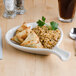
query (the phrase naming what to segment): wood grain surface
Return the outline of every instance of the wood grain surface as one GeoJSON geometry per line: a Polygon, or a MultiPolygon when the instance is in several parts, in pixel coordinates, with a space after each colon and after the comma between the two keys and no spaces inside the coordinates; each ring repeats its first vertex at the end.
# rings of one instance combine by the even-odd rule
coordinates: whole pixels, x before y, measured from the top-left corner
{"type": "Polygon", "coordinates": [[[3,14],[4,10],[3,0],[0,0],[0,26],[2,29],[2,35],[3,51],[3,60],[0,60],[0,76],[76,76],[76,57],[74,55],[74,41],[69,38],[69,32],[72,27],[76,27],[76,16],[72,23],[63,23],[58,20],[58,1],[56,0],[25,0],[25,5],[26,13],[23,15],[17,15],[15,19],[9,19],[3,18],[3,14]],[[47,22],[53,21],[53,20],[59,23],[59,25],[62,29],[64,33],[63,41],[62,42],[60,46],[59,47],[70,52],[71,52],[71,57],[68,61],[64,62],[63,62],[56,56],[52,54],[49,56],[44,56],[31,54],[24,52],[23,52],[12,47],[6,43],[5,39],[5,35],[8,30],[16,26],[20,25],[24,22],[34,22],[41,18],[43,16],[45,16],[47,18],[47,22]]]}

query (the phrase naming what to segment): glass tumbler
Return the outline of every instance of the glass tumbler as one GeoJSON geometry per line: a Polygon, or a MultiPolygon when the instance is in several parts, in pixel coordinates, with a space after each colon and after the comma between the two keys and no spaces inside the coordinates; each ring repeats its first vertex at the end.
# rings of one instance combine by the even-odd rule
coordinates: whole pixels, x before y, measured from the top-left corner
{"type": "Polygon", "coordinates": [[[25,13],[24,4],[24,0],[15,0],[16,9],[16,13],[19,14],[24,14],[25,13]]]}
{"type": "Polygon", "coordinates": [[[5,11],[4,12],[3,16],[6,18],[14,18],[16,15],[15,4],[15,0],[4,0],[5,11]]]}
{"type": "Polygon", "coordinates": [[[59,12],[59,20],[63,22],[72,22],[73,19],[75,15],[76,2],[76,0],[58,0],[59,12]]]}

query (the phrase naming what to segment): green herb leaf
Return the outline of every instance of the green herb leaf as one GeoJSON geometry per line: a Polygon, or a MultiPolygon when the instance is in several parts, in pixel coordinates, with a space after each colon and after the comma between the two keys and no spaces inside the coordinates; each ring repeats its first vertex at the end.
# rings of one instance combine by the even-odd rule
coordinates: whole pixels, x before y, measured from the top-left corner
{"type": "Polygon", "coordinates": [[[50,24],[52,28],[52,30],[54,30],[58,29],[58,23],[57,23],[53,21],[51,22],[50,23],[50,24]]]}
{"type": "Polygon", "coordinates": [[[45,22],[44,22],[40,20],[37,21],[38,26],[42,27],[43,25],[44,27],[45,22]]]}
{"type": "Polygon", "coordinates": [[[42,18],[42,19],[44,23],[46,19],[43,15],[42,18]]]}
{"type": "Polygon", "coordinates": [[[38,20],[37,22],[38,26],[42,27],[43,26],[44,26],[46,18],[43,16],[42,15],[42,20],[38,20]]]}
{"type": "Polygon", "coordinates": [[[55,21],[50,22],[50,25],[52,26],[48,26],[45,22],[46,18],[43,16],[42,15],[42,20],[38,20],[37,22],[38,26],[43,27],[41,26],[47,25],[47,26],[49,30],[53,29],[51,30],[56,30],[58,27],[58,23],[54,22],[55,21]]]}

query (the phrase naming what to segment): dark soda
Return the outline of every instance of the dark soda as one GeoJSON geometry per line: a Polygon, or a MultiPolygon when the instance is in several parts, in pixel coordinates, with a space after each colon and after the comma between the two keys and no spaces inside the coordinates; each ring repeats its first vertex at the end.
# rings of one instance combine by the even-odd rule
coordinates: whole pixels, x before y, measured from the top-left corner
{"type": "Polygon", "coordinates": [[[75,13],[76,1],[76,0],[58,0],[59,10],[60,17],[63,19],[72,19],[74,17],[75,13]]]}

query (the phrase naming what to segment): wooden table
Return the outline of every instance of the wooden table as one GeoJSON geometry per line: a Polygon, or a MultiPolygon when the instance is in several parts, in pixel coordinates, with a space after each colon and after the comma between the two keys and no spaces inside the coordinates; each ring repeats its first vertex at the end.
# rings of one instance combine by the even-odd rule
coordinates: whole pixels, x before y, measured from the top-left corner
{"type": "Polygon", "coordinates": [[[4,10],[3,2],[4,1],[0,0],[0,26],[2,29],[2,34],[3,50],[3,60],[0,60],[0,76],[76,76],[76,57],[74,55],[74,41],[69,38],[68,36],[69,32],[72,27],[76,27],[76,17],[72,23],[63,23],[59,21],[57,17],[58,17],[58,7],[57,0],[25,0],[25,5],[26,13],[23,15],[16,15],[18,16],[14,19],[6,19],[2,17],[4,10]],[[56,56],[52,54],[53,55],[47,56],[35,55],[20,51],[12,47],[6,43],[5,39],[5,35],[8,30],[16,26],[20,25],[24,22],[34,22],[41,18],[43,16],[45,16],[47,18],[47,22],[53,21],[53,20],[59,23],[59,25],[62,29],[64,33],[64,37],[62,42],[60,46],[60,48],[61,48],[70,52],[71,52],[71,57],[68,61],[64,62],[63,62],[56,56]]]}

